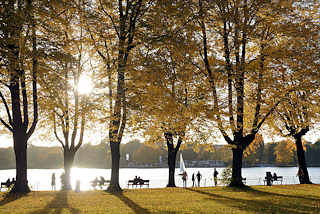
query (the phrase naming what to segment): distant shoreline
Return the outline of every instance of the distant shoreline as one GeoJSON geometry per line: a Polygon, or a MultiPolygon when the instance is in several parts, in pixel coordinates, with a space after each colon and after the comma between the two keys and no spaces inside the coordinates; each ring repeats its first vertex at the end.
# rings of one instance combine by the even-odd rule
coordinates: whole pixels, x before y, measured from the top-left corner
{"type": "MultiPolygon", "coordinates": [[[[142,168],[150,169],[155,168],[153,169],[162,168],[169,168],[166,166],[153,167],[147,166],[133,166],[131,167],[120,167],[120,169],[144,169],[142,168]]],[[[257,167],[261,168],[274,167],[280,168],[291,167],[298,167],[293,165],[285,166],[269,165],[267,166],[251,166],[241,167],[244,168],[253,168],[257,167]]],[[[187,169],[190,168],[226,168],[226,166],[196,166],[192,167],[186,167],[187,169]]],[[[110,168],[89,167],[81,167],[75,166],[75,168],[80,168],[97,169],[112,169],[110,168]]],[[[63,167],[61,168],[27,168],[30,169],[63,169],[63,167]]],[[[15,170],[15,168],[0,168],[0,170],[15,170]]],[[[308,168],[313,167],[320,167],[319,165],[311,165],[313,166],[308,166],[308,168]]],[[[176,167],[176,170],[180,169],[178,168],[180,167],[176,167]]]]}

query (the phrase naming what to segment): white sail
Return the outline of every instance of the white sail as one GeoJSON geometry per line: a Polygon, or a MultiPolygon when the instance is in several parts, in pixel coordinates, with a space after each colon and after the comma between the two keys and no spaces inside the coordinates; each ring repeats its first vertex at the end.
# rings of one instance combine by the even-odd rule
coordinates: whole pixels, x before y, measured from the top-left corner
{"type": "Polygon", "coordinates": [[[180,153],[180,173],[182,173],[186,171],[186,170],[184,162],[182,155],[182,153],[180,153]]]}

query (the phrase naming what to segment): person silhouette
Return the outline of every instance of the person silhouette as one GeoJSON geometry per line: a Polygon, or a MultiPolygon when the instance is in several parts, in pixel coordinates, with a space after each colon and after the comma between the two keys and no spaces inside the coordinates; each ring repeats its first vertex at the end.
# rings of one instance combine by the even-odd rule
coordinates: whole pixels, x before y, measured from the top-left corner
{"type": "Polygon", "coordinates": [[[76,183],[75,192],[80,192],[80,180],[78,180],[80,179],[76,180],[76,183]]]}
{"type": "Polygon", "coordinates": [[[195,173],[193,173],[192,176],[192,184],[193,182],[192,187],[196,186],[195,185],[195,173]]]}
{"type": "Polygon", "coordinates": [[[213,172],[214,178],[214,185],[217,186],[218,177],[217,179],[217,177],[219,173],[217,171],[215,167],[214,169],[214,174],[213,172]]]}
{"type": "Polygon", "coordinates": [[[202,177],[201,173],[200,172],[199,170],[197,174],[198,175],[196,175],[198,183],[198,187],[200,187],[200,181],[202,177]]]}
{"type": "Polygon", "coordinates": [[[102,189],[106,181],[104,177],[102,176],[100,176],[100,180],[98,181],[100,188],[101,189],[102,189]]]}
{"type": "Polygon", "coordinates": [[[94,177],[96,178],[92,181],[91,182],[91,186],[95,189],[96,189],[96,185],[97,187],[99,181],[98,178],[99,177],[94,177]]]}
{"type": "Polygon", "coordinates": [[[8,188],[11,184],[10,178],[9,177],[5,183],[5,184],[8,188]]]}
{"type": "Polygon", "coordinates": [[[52,173],[51,184],[53,192],[54,191],[56,190],[56,180],[55,173],[52,173]]]}
{"type": "Polygon", "coordinates": [[[187,178],[188,176],[186,171],[184,171],[182,175],[183,185],[185,187],[187,187],[187,178]]]}
{"type": "Polygon", "coordinates": [[[276,181],[277,181],[277,177],[278,178],[276,173],[274,172],[273,176],[273,180],[276,181]]]}

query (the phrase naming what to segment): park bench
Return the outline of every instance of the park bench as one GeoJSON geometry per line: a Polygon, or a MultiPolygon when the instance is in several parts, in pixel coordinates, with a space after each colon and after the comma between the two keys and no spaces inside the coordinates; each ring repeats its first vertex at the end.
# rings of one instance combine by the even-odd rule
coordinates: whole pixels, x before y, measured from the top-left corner
{"type": "Polygon", "coordinates": [[[274,183],[275,182],[279,182],[281,185],[283,181],[283,176],[276,176],[278,177],[273,177],[272,182],[274,183]]]}
{"type": "Polygon", "coordinates": [[[90,181],[91,185],[94,189],[98,186],[99,186],[101,190],[104,186],[106,186],[110,184],[110,180],[105,180],[104,177],[100,176],[100,179],[96,178],[94,180],[90,181]]]}
{"type": "Polygon", "coordinates": [[[128,185],[127,183],[128,189],[131,184],[132,188],[135,186],[138,187],[136,186],[140,186],[140,188],[145,185],[146,186],[149,188],[149,181],[151,180],[145,180],[141,179],[140,181],[132,180],[128,180],[128,185]]]}
{"type": "Polygon", "coordinates": [[[99,182],[98,180],[98,185],[100,188],[101,189],[106,186],[110,185],[110,180],[104,180],[102,181],[101,179],[99,182]]]}
{"type": "Polygon", "coordinates": [[[264,180],[264,185],[266,185],[266,184],[270,186],[275,182],[278,182],[282,184],[283,180],[283,176],[272,176],[271,172],[266,172],[266,176],[264,180]]]}

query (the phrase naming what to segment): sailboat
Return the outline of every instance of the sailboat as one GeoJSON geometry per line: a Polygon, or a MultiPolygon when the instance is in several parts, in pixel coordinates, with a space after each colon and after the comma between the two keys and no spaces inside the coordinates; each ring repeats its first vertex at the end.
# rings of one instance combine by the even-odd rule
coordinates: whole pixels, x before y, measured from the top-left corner
{"type": "Polygon", "coordinates": [[[185,164],[182,156],[182,153],[180,153],[180,171],[179,175],[183,175],[183,174],[186,170],[185,164]]]}

